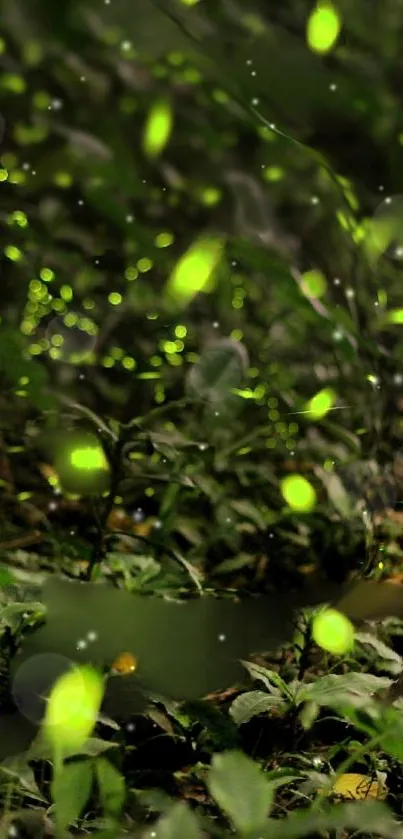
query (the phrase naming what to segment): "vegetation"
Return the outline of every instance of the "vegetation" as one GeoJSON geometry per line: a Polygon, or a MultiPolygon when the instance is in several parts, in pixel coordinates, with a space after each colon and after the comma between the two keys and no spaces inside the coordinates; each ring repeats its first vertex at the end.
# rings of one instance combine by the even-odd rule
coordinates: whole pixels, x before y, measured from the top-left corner
{"type": "Polygon", "coordinates": [[[0,831],[7,837],[96,834],[105,837],[285,839],[362,836],[403,837],[401,794],[403,780],[401,539],[402,435],[401,263],[403,251],[403,130],[400,83],[402,8],[393,0],[264,3],[259,0],[36,0],[1,0],[0,49],[1,312],[0,327],[0,831]],[[324,636],[317,609],[322,597],[365,575],[381,582],[367,613],[374,622],[340,631],[330,616],[331,643],[324,636]],[[263,627],[269,648],[248,649],[263,627]],[[303,606],[289,629],[295,603],[303,606]]]}

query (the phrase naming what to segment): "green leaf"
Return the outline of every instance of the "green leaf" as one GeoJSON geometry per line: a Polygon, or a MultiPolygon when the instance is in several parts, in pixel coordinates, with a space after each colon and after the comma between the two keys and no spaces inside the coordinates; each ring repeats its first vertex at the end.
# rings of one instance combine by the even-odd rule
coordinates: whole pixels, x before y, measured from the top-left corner
{"type": "Polygon", "coordinates": [[[220,563],[212,570],[212,574],[215,575],[230,573],[235,570],[251,566],[256,562],[256,557],[254,554],[240,553],[235,556],[224,560],[220,563]]]}
{"type": "Polygon", "coordinates": [[[335,508],[342,518],[351,518],[353,511],[353,506],[350,498],[339,476],[334,472],[328,472],[320,466],[315,466],[314,470],[316,475],[322,482],[328,494],[330,500],[335,508]]]}
{"type": "Polygon", "coordinates": [[[396,820],[389,812],[386,806],[377,802],[360,801],[353,804],[338,804],[320,811],[310,809],[302,810],[289,814],[287,818],[278,820],[270,819],[265,829],[259,832],[261,839],[303,839],[308,836],[337,831],[343,832],[350,831],[379,835],[386,839],[403,839],[403,830],[398,824],[396,820]]]}
{"type": "MultiPolygon", "coordinates": [[[[76,756],[96,757],[112,748],[117,748],[118,744],[114,742],[103,740],[99,738],[89,738],[80,750],[72,749],[72,753],[76,756]]],[[[53,756],[53,751],[42,731],[40,730],[29,748],[29,760],[51,760],[53,756]]]]}
{"type": "Polygon", "coordinates": [[[180,839],[203,839],[203,834],[199,825],[196,817],[185,803],[177,803],[172,808],[168,814],[157,822],[157,831],[158,839],[180,839]]]}
{"type": "Polygon", "coordinates": [[[282,697],[276,696],[271,696],[261,691],[250,691],[239,696],[235,699],[230,708],[230,714],[238,726],[246,723],[253,717],[271,710],[272,708],[277,707],[283,703],[282,697]]]}
{"type": "Polygon", "coordinates": [[[15,584],[17,581],[16,577],[14,576],[6,566],[0,566],[0,588],[10,585],[15,584]]]}
{"type": "Polygon", "coordinates": [[[361,632],[355,632],[355,641],[363,645],[367,645],[371,647],[376,651],[377,655],[382,661],[382,669],[386,670],[395,675],[399,675],[403,669],[403,660],[400,655],[385,644],[374,634],[361,632]]]}
{"type": "Polygon", "coordinates": [[[258,508],[250,501],[246,499],[235,499],[230,502],[230,506],[237,512],[240,517],[248,519],[255,523],[258,528],[264,530],[266,529],[267,523],[264,517],[258,508]]]}
{"type": "Polygon", "coordinates": [[[91,792],[93,777],[93,770],[91,762],[87,760],[83,760],[70,763],[64,763],[61,769],[56,772],[51,787],[51,793],[55,808],[56,819],[59,830],[63,831],[71,825],[80,815],[89,798],[91,792]]]}
{"type": "Polygon", "coordinates": [[[251,662],[243,662],[251,677],[256,680],[262,681],[269,692],[270,693],[278,696],[281,694],[288,696],[289,692],[286,684],[279,674],[273,671],[251,662]]]}
{"type": "Polygon", "coordinates": [[[392,682],[389,678],[376,676],[369,673],[361,673],[351,672],[344,675],[329,674],[307,685],[302,685],[298,693],[298,701],[313,701],[320,705],[340,706],[351,705],[355,707],[366,706],[369,696],[376,691],[388,688],[392,682]]]}
{"type": "Polygon", "coordinates": [[[13,603],[8,605],[0,610],[0,620],[8,624],[11,618],[12,618],[16,615],[22,615],[29,612],[37,613],[41,615],[45,613],[44,605],[39,602],[33,601],[35,602],[29,601],[31,602],[13,603]]]}
{"type": "Polygon", "coordinates": [[[239,342],[228,339],[224,339],[205,349],[199,360],[191,369],[187,378],[187,385],[189,390],[193,395],[203,399],[214,405],[220,406],[224,402],[232,402],[238,398],[231,393],[232,389],[241,387],[248,364],[248,356],[245,348],[239,342]]]}
{"type": "Polygon", "coordinates": [[[24,790],[28,793],[31,799],[35,799],[46,804],[48,800],[40,792],[36,782],[33,770],[29,765],[26,754],[21,754],[14,757],[6,758],[0,765],[0,780],[2,775],[7,779],[12,780],[15,786],[19,785],[24,790]]]}
{"type": "Polygon", "coordinates": [[[123,776],[109,761],[104,758],[98,758],[94,763],[99,790],[100,801],[105,815],[115,817],[119,815],[122,809],[126,793],[125,781],[123,776]]]}
{"type": "Polygon", "coordinates": [[[230,819],[235,829],[241,833],[248,833],[259,829],[264,825],[273,802],[273,791],[257,764],[255,763],[242,752],[230,751],[214,755],[207,780],[207,785],[210,793],[223,811],[230,819]]]}

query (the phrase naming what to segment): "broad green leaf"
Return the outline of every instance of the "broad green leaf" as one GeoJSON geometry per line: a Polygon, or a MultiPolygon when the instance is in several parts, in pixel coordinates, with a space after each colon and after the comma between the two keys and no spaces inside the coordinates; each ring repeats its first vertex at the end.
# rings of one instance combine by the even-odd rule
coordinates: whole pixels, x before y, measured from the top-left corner
{"type": "Polygon", "coordinates": [[[385,644],[374,634],[362,632],[355,632],[355,640],[365,646],[367,645],[373,648],[382,662],[382,669],[386,670],[395,675],[399,675],[403,670],[403,659],[399,654],[385,644]]]}
{"type": "Polygon", "coordinates": [[[93,768],[90,760],[83,760],[63,764],[59,770],[55,772],[51,787],[52,799],[55,805],[56,821],[59,828],[62,832],[71,825],[81,814],[90,796],[93,779],[93,768]]]}
{"type": "Polygon", "coordinates": [[[376,691],[389,687],[391,683],[390,678],[376,676],[372,674],[351,672],[345,675],[328,674],[309,684],[301,686],[298,692],[298,701],[313,701],[320,705],[328,705],[334,707],[343,705],[351,705],[355,707],[365,707],[369,696],[376,691]]]}
{"type": "Polygon", "coordinates": [[[255,763],[242,752],[230,751],[214,755],[207,779],[207,786],[211,795],[231,821],[234,828],[241,833],[249,833],[259,829],[264,826],[273,802],[273,791],[259,766],[255,763]]]}
{"type": "Polygon", "coordinates": [[[263,682],[269,693],[279,696],[282,694],[287,694],[287,685],[277,672],[266,668],[252,662],[245,661],[243,663],[252,678],[263,682]]]}
{"type": "Polygon", "coordinates": [[[381,803],[363,801],[355,803],[339,804],[319,810],[309,809],[301,810],[288,814],[287,819],[270,819],[264,830],[260,832],[261,839],[304,839],[314,835],[324,834],[333,831],[342,833],[351,832],[374,834],[381,836],[385,839],[403,839],[403,829],[398,825],[395,816],[391,815],[387,807],[381,803]]]}
{"type": "Polygon", "coordinates": [[[261,691],[251,691],[242,694],[235,699],[230,708],[230,714],[238,726],[243,725],[255,716],[268,712],[273,708],[277,708],[282,705],[284,701],[282,697],[270,695],[261,691]]]}
{"type": "Polygon", "coordinates": [[[339,476],[333,471],[328,471],[320,466],[315,466],[315,474],[320,479],[324,486],[333,505],[341,517],[347,519],[351,517],[353,512],[351,500],[339,476]]]}
{"type": "Polygon", "coordinates": [[[115,817],[119,816],[122,809],[125,798],[126,790],[124,777],[118,771],[106,758],[97,758],[94,762],[95,772],[98,784],[100,802],[105,815],[115,817]]]}
{"type": "Polygon", "coordinates": [[[158,821],[156,832],[158,839],[203,839],[203,834],[198,822],[197,818],[186,804],[181,802],[174,805],[168,814],[158,821]]]}

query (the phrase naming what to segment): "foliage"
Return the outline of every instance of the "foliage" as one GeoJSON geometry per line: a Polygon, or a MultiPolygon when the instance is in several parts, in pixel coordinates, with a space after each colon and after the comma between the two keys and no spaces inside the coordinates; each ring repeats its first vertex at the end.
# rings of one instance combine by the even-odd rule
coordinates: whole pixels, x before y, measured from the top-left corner
{"type": "Polygon", "coordinates": [[[0,30],[1,227],[0,412],[0,724],[0,794],[6,819],[33,816],[36,830],[48,806],[58,830],[96,830],[107,839],[121,833],[127,818],[133,836],[188,836],[303,837],[331,831],[398,837],[402,832],[398,801],[403,781],[399,687],[402,661],[401,532],[401,263],[402,249],[400,43],[402,9],[393,0],[265,3],[248,0],[136,0],[135,15],[126,0],[3,0],[0,30]],[[63,758],[43,740],[42,715],[52,681],[71,661],[88,662],[105,671],[105,698],[93,737],[63,758]],[[351,620],[390,618],[379,627],[360,627],[344,659],[317,649],[311,634],[313,614],[305,610],[292,641],[294,606],[313,606],[352,577],[367,572],[396,584],[359,589],[368,599],[347,592],[342,601],[351,620]],[[327,801],[360,777],[368,779],[368,790],[388,789],[388,803],[327,801]],[[72,587],[69,609],[51,592],[56,576],[72,587]],[[119,656],[136,661],[129,673],[112,669],[119,656]],[[262,649],[262,625],[268,658],[236,662],[262,649]],[[260,689],[235,689],[250,676],[260,689]],[[217,678],[224,691],[205,698],[217,678]],[[185,626],[173,615],[190,615],[185,626]]]}

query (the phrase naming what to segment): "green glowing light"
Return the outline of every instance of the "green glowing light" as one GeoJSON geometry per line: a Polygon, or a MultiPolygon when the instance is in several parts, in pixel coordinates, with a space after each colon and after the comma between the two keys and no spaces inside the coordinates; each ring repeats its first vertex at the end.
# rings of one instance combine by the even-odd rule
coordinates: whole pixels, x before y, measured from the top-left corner
{"type": "Polygon", "coordinates": [[[14,262],[22,261],[23,255],[22,250],[15,246],[11,245],[5,247],[4,252],[7,258],[14,262]]]}
{"type": "Polygon", "coordinates": [[[281,167],[275,166],[264,167],[266,168],[263,171],[263,178],[269,182],[277,182],[283,179],[285,175],[284,171],[281,167]]]}
{"type": "Polygon", "coordinates": [[[208,292],[213,290],[216,270],[222,258],[224,244],[222,239],[213,238],[200,239],[190,247],[178,262],[170,276],[166,288],[168,295],[177,301],[188,302],[199,292],[208,292]]]}
{"type": "Polygon", "coordinates": [[[26,182],[26,174],[22,170],[14,169],[16,170],[12,170],[9,174],[9,179],[11,183],[18,184],[22,184],[26,182]]]}
{"type": "Polygon", "coordinates": [[[75,469],[82,470],[107,469],[108,465],[103,450],[99,447],[93,447],[87,446],[82,448],[77,448],[70,453],[70,463],[75,469]]]}
{"type": "Polygon", "coordinates": [[[145,273],[149,271],[153,267],[153,263],[152,260],[146,257],[145,257],[138,259],[137,266],[138,270],[142,273],[145,273]]]}
{"type": "Polygon", "coordinates": [[[12,213],[10,219],[12,224],[13,223],[14,223],[23,228],[27,226],[28,224],[28,220],[26,214],[22,211],[17,210],[12,213]]]}
{"type": "Polygon", "coordinates": [[[55,277],[55,276],[54,272],[50,269],[45,267],[41,269],[40,274],[40,278],[45,282],[51,282],[55,277]]]}
{"type": "MultiPolygon", "coordinates": [[[[60,289],[60,297],[66,302],[70,302],[73,298],[73,289],[68,285],[62,285],[60,289]]],[[[66,325],[74,325],[76,321],[75,317],[72,321],[70,317],[69,321],[65,320],[66,325]]]]}
{"type": "Polygon", "coordinates": [[[230,100],[230,98],[226,91],[219,89],[217,89],[212,92],[212,98],[219,104],[227,104],[230,100]]]}
{"type": "Polygon", "coordinates": [[[32,41],[24,44],[23,49],[24,62],[29,65],[34,66],[40,63],[43,58],[44,53],[41,45],[36,42],[32,41]]]}
{"type": "Polygon", "coordinates": [[[314,617],[312,628],[312,636],[316,644],[334,655],[342,655],[352,650],[354,642],[354,627],[346,616],[334,609],[325,609],[314,617]]]}
{"type": "Polygon", "coordinates": [[[156,247],[160,248],[164,248],[169,246],[174,242],[174,237],[172,233],[168,232],[162,232],[155,237],[155,243],[156,247]]]}
{"type": "Polygon", "coordinates": [[[395,310],[390,310],[387,314],[387,322],[391,323],[392,324],[402,324],[403,322],[403,309],[393,309],[395,310]]]}
{"type": "Polygon", "coordinates": [[[125,271],[125,279],[129,281],[129,282],[133,281],[137,279],[139,274],[138,270],[134,267],[132,266],[128,266],[125,271]]]}
{"type": "Polygon", "coordinates": [[[73,753],[81,748],[89,737],[96,723],[104,692],[104,678],[99,672],[88,666],[75,668],[61,677],[54,686],[47,702],[43,726],[44,731],[48,740],[55,748],[65,752],[73,753]]]}
{"type": "Polygon", "coordinates": [[[323,296],[327,288],[327,283],[323,274],[318,270],[312,270],[304,273],[302,276],[301,289],[305,296],[318,299],[323,296]]]}
{"type": "Polygon", "coordinates": [[[82,435],[76,432],[69,432],[65,438],[62,437],[59,448],[54,457],[54,468],[64,491],[76,493],[83,495],[99,495],[106,490],[109,485],[110,475],[109,465],[103,449],[95,435],[89,434],[82,435]]]}
{"type": "Polygon", "coordinates": [[[307,404],[306,409],[311,417],[314,419],[322,419],[334,405],[336,398],[336,394],[332,389],[328,388],[320,390],[307,404]]]}
{"type": "Polygon", "coordinates": [[[281,481],[280,488],[282,494],[289,507],[298,512],[309,512],[315,507],[316,501],[316,494],[314,489],[308,480],[299,475],[295,474],[287,477],[281,481]]]}
{"type": "Polygon", "coordinates": [[[73,181],[72,177],[69,173],[65,172],[59,172],[54,175],[53,181],[55,185],[61,188],[68,188],[72,185],[73,181]]]}
{"type": "Polygon", "coordinates": [[[197,84],[202,81],[203,77],[200,71],[195,68],[189,67],[184,69],[183,74],[183,79],[186,83],[191,84],[197,84]]]}
{"type": "Polygon", "coordinates": [[[340,33],[341,27],[341,18],[339,13],[332,3],[328,2],[319,2],[309,17],[306,32],[307,43],[310,49],[314,52],[320,55],[324,55],[330,51],[336,43],[340,33]]]}
{"type": "Polygon", "coordinates": [[[121,304],[123,299],[121,294],[117,292],[111,292],[108,296],[108,300],[111,305],[115,305],[116,306],[121,304]]]}
{"type": "Polygon", "coordinates": [[[216,188],[212,187],[208,187],[201,192],[200,199],[203,204],[208,207],[210,206],[214,206],[220,202],[222,198],[222,191],[216,188]]]}
{"type": "Polygon", "coordinates": [[[167,101],[161,100],[153,105],[149,113],[147,118],[143,136],[143,150],[148,157],[154,158],[160,155],[169,141],[173,126],[173,115],[171,106],[167,101]]]}
{"type": "Polygon", "coordinates": [[[4,73],[1,78],[1,86],[5,89],[13,93],[17,94],[21,94],[25,92],[27,86],[25,81],[23,77],[17,74],[9,73],[4,73]]]}
{"type": "Polygon", "coordinates": [[[127,356],[123,358],[121,363],[124,368],[125,369],[130,371],[135,369],[136,365],[136,363],[135,359],[129,356],[127,356]]]}
{"type": "Polygon", "coordinates": [[[51,104],[52,100],[50,96],[47,92],[43,91],[37,91],[33,97],[33,103],[34,107],[40,110],[47,110],[51,104]]]}

